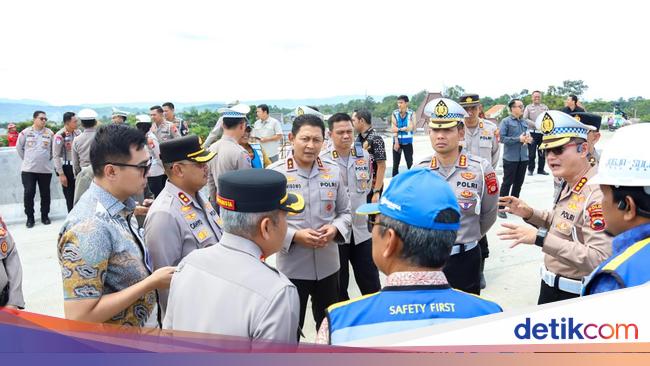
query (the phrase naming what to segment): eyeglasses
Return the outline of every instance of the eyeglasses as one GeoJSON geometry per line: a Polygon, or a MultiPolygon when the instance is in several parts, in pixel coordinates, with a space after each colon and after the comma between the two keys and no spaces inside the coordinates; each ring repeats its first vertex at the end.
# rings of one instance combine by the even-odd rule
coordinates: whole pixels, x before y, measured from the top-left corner
{"type": "Polygon", "coordinates": [[[558,156],[563,154],[563,153],[566,149],[567,148],[571,146],[576,146],[579,144],[575,143],[571,143],[553,148],[547,149],[544,150],[545,156],[552,152],[554,155],[558,156]]]}
{"type": "Polygon", "coordinates": [[[394,228],[383,223],[379,221],[374,220],[377,215],[368,215],[367,222],[367,227],[369,232],[372,232],[373,228],[375,225],[384,227],[388,229],[392,229],[398,237],[402,237],[398,231],[394,228]]]}
{"type": "Polygon", "coordinates": [[[43,121],[47,121],[48,119],[45,117],[39,117],[39,120],[43,121]]]}
{"type": "Polygon", "coordinates": [[[130,167],[140,169],[144,170],[143,171],[143,177],[147,177],[146,176],[152,165],[152,158],[148,158],[150,159],[145,163],[137,164],[138,165],[122,163],[110,162],[105,162],[104,165],[110,164],[111,165],[123,167],[130,167]]]}

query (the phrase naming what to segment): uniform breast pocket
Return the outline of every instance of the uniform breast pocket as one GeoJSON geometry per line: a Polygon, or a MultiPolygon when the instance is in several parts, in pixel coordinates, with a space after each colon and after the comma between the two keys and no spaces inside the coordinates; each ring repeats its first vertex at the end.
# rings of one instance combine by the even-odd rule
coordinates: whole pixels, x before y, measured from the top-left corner
{"type": "Polygon", "coordinates": [[[365,167],[357,168],[355,170],[355,177],[357,181],[357,185],[356,183],[358,193],[363,193],[368,191],[370,186],[369,187],[370,174],[369,170],[367,166],[363,166],[365,167]]]}
{"type": "Polygon", "coordinates": [[[486,138],[482,137],[479,142],[480,149],[481,148],[491,148],[492,146],[492,139],[490,138],[486,138]]]}
{"type": "Polygon", "coordinates": [[[334,216],[335,209],[336,193],[336,189],[320,189],[320,195],[321,213],[326,219],[334,216]]]}

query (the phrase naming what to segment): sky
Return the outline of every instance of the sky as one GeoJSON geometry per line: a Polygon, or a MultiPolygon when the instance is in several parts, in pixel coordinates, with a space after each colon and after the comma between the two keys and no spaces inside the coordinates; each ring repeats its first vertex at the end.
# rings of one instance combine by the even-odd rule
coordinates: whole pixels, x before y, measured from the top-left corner
{"type": "Polygon", "coordinates": [[[273,1],[265,0],[209,1],[204,0],[160,1],[119,0],[103,1],[50,1],[17,0],[0,2],[0,98],[42,100],[55,105],[103,103],[130,103],[156,101],[197,102],[244,100],[321,98],[342,95],[366,95],[413,94],[421,90],[437,91],[459,84],[467,91],[493,97],[560,84],[566,79],[582,79],[589,87],[584,99],[650,96],[647,41],[650,30],[646,23],[649,6],[640,1],[576,1],[396,0],[388,1],[334,0],[273,1]]]}

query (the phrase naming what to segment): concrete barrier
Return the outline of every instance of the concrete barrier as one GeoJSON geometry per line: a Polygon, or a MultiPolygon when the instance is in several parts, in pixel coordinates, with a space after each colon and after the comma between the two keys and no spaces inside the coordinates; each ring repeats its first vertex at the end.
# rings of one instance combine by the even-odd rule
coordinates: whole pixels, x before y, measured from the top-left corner
{"type": "MultiPolygon", "coordinates": [[[[0,147],[0,166],[2,172],[0,194],[0,212],[7,223],[15,223],[27,220],[26,219],[23,202],[24,189],[22,184],[20,167],[22,162],[16,151],[15,147],[0,147]]],[[[66,216],[67,210],[61,186],[56,176],[53,174],[50,186],[51,192],[51,202],[50,219],[62,218],[66,216]]],[[[35,202],[35,217],[38,223],[40,216],[40,194],[37,187],[35,202]]]]}

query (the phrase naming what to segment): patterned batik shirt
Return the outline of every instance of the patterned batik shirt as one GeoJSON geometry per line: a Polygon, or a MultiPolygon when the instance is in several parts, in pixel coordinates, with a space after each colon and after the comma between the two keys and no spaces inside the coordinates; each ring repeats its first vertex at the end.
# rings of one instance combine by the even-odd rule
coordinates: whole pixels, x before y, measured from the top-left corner
{"type": "MultiPolygon", "coordinates": [[[[132,214],[136,202],[130,198],[123,203],[108,192],[93,182],[88,190],[70,212],[62,228],[58,245],[58,254],[63,280],[64,300],[69,301],[100,298],[101,296],[121,291],[143,280],[151,273],[148,255],[135,218],[132,214]]],[[[157,305],[157,296],[155,291],[150,291],[139,298],[125,309],[106,322],[125,326],[154,327],[158,326],[157,305]]]]}

